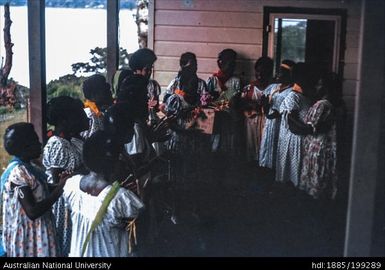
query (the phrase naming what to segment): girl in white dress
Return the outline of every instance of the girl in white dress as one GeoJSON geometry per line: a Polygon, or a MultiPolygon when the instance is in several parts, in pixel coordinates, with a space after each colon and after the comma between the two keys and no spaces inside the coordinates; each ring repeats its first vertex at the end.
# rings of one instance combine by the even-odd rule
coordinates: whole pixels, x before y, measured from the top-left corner
{"type": "Polygon", "coordinates": [[[64,190],[63,197],[65,198],[66,204],[72,212],[72,231],[77,233],[72,233],[71,247],[69,256],[74,257],[126,257],[130,255],[129,250],[129,234],[126,228],[130,221],[137,218],[144,206],[140,199],[130,190],[118,187],[103,216],[101,221],[90,234],[90,240],[86,242],[87,236],[98,212],[107,197],[111,195],[112,189],[116,189],[114,181],[119,181],[116,177],[115,173],[119,158],[121,147],[117,142],[104,131],[97,131],[84,143],[83,152],[84,163],[92,171],[86,175],[77,175],[67,180],[64,190]],[[83,246],[85,246],[85,251],[82,255],[83,246]]]}

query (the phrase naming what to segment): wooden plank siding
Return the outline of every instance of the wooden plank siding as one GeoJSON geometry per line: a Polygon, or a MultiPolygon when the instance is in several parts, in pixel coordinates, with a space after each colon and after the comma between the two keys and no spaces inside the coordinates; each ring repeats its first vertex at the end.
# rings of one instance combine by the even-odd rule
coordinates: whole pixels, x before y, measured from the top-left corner
{"type": "Polygon", "coordinates": [[[154,50],[158,57],[154,71],[154,78],[159,81],[164,90],[170,80],[176,76],[179,67],[178,61],[181,54],[187,51],[195,52],[198,59],[198,72],[205,81],[213,72],[217,70],[216,59],[218,52],[226,48],[232,48],[238,52],[238,64],[236,72],[248,81],[254,78],[253,63],[262,53],[263,29],[263,10],[265,6],[276,7],[290,7],[336,9],[347,9],[346,39],[345,50],[343,65],[344,82],[343,90],[350,113],[354,111],[354,100],[357,90],[359,60],[358,55],[360,28],[361,0],[342,1],[338,0],[258,0],[254,1],[248,0],[153,0],[151,3],[154,15],[152,28],[153,43],[148,45],[154,50]]]}

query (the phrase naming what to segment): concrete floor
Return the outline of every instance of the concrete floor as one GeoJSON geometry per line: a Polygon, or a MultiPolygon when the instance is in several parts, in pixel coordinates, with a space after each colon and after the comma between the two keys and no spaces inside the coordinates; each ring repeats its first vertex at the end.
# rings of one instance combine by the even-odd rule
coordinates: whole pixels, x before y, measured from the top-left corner
{"type": "Polygon", "coordinates": [[[141,256],[171,257],[190,256],[231,257],[271,257],[276,256],[283,257],[287,256],[302,257],[342,256],[344,240],[346,213],[346,194],[340,192],[335,201],[327,202],[316,201],[305,194],[289,185],[275,183],[272,173],[263,169],[245,166],[239,169],[240,173],[227,174],[222,180],[195,184],[200,187],[193,191],[189,189],[179,191],[180,197],[178,201],[181,209],[177,224],[173,223],[167,214],[161,222],[158,236],[153,245],[148,245],[141,256]]]}

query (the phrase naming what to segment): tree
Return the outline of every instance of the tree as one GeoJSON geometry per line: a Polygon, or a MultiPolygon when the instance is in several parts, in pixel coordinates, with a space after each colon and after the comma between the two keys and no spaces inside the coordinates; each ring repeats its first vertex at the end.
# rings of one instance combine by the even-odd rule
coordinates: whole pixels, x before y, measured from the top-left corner
{"type": "Polygon", "coordinates": [[[289,59],[297,62],[301,61],[305,61],[305,55],[306,33],[306,21],[302,21],[294,25],[288,25],[283,27],[282,36],[282,52],[281,59],[289,59]]]}
{"type": "Polygon", "coordinates": [[[4,36],[4,44],[6,55],[5,61],[3,64],[3,57],[0,65],[0,106],[7,106],[13,108],[16,102],[15,94],[16,84],[14,81],[9,81],[8,77],[12,68],[12,63],[13,55],[12,48],[14,44],[12,43],[11,38],[10,30],[12,22],[10,15],[9,3],[4,4],[4,30],[3,28],[4,36]]]}
{"type": "MultiPolygon", "coordinates": [[[[90,50],[91,57],[89,62],[81,62],[75,63],[71,65],[73,71],[73,75],[82,75],[86,73],[105,73],[107,64],[106,65],[107,57],[107,48],[96,47],[96,48],[90,50]]],[[[128,67],[128,61],[130,56],[131,55],[127,53],[126,49],[120,48],[119,53],[119,68],[124,68],[128,67]]]]}
{"type": "Polygon", "coordinates": [[[85,78],[83,77],[78,77],[72,74],[71,74],[60,77],[59,79],[50,81],[47,86],[47,94],[48,100],[52,99],[52,98],[65,95],[68,96],[75,98],[83,99],[83,95],[82,91],[81,86],[85,78]]]}

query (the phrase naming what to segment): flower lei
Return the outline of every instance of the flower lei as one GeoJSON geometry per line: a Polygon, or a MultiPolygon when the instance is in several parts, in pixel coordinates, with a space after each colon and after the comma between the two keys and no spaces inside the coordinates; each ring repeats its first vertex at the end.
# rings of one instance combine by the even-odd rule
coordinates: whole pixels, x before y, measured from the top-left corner
{"type": "Polygon", "coordinates": [[[96,103],[87,99],[86,100],[84,103],[85,108],[90,108],[91,111],[95,113],[98,118],[101,114],[101,112],[97,106],[96,103]]]}
{"type": "Polygon", "coordinates": [[[175,95],[176,94],[184,98],[186,96],[186,92],[184,92],[184,91],[180,89],[176,89],[175,91],[175,95]]]}
{"type": "Polygon", "coordinates": [[[230,77],[228,76],[220,70],[219,71],[213,74],[213,76],[217,77],[218,78],[218,82],[219,86],[221,89],[221,91],[225,91],[227,90],[227,86],[226,88],[225,84],[230,77]]]}

